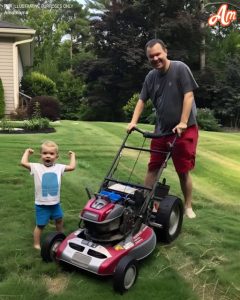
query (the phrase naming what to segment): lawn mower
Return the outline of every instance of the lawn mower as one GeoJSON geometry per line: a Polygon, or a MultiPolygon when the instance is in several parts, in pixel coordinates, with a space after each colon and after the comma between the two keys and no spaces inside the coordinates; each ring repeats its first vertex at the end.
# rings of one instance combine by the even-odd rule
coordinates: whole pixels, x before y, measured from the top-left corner
{"type": "MultiPolygon", "coordinates": [[[[163,152],[144,148],[144,142],[141,147],[134,147],[126,144],[130,134],[128,132],[119,149],[107,174],[104,178],[97,193],[92,195],[87,188],[89,200],[80,213],[79,228],[68,236],[62,233],[56,232],[48,234],[41,245],[41,255],[43,260],[47,262],[54,261],[72,266],[103,276],[112,276],[115,291],[122,293],[130,289],[136,281],[138,274],[138,262],[152,253],[156,246],[157,240],[169,243],[176,239],[181,231],[183,216],[183,205],[181,199],[168,193],[170,188],[166,183],[165,177],[160,183],[161,175],[171,155],[177,136],[173,136],[173,140],[168,146],[168,151],[164,153],[165,160],[159,170],[157,178],[152,188],[141,184],[120,180],[114,176],[124,149],[140,152],[163,152]],[[158,209],[154,211],[154,203],[158,203],[158,209]]],[[[143,131],[136,127],[133,131],[141,134],[145,140],[149,138],[159,138],[158,134],[143,131]]]]}

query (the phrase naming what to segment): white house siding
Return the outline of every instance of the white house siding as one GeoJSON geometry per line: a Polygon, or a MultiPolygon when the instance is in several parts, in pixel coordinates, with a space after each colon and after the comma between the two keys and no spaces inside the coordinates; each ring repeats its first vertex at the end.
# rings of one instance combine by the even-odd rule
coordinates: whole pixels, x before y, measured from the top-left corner
{"type": "Polygon", "coordinates": [[[4,89],[5,101],[5,114],[8,115],[13,111],[15,110],[14,99],[14,84],[13,63],[13,47],[12,42],[1,42],[0,40],[0,77],[2,80],[4,89]]]}

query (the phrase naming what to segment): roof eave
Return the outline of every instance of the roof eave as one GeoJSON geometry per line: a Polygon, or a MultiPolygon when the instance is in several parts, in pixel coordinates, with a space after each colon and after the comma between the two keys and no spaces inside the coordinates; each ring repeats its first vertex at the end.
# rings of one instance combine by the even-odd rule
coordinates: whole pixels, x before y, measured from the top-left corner
{"type": "Polygon", "coordinates": [[[23,35],[34,35],[36,31],[33,29],[24,29],[8,28],[0,28],[0,35],[14,36],[23,35]]]}

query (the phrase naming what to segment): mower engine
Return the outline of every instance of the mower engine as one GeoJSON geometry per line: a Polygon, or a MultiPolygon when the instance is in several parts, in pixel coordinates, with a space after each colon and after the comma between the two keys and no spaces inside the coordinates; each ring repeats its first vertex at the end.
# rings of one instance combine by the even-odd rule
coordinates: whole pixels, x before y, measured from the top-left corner
{"type": "Polygon", "coordinates": [[[109,243],[118,241],[124,238],[132,229],[134,225],[136,217],[136,206],[134,201],[126,197],[122,194],[117,193],[111,191],[103,190],[93,198],[88,201],[85,207],[81,212],[80,217],[84,222],[85,234],[87,238],[96,242],[104,242],[109,243]]]}

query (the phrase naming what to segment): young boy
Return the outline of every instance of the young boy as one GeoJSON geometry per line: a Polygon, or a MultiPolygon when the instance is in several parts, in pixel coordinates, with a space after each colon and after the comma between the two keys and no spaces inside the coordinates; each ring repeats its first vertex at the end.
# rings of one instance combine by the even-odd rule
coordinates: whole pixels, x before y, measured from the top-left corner
{"type": "Polygon", "coordinates": [[[35,202],[36,222],[36,226],[34,230],[34,248],[40,249],[40,242],[41,234],[44,228],[48,223],[50,219],[55,220],[56,230],[62,233],[63,229],[63,213],[60,204],[60,195],[61,177],[65,171],[73,171],[76,165],[75,152],[69,151],[70,162],[69,165],[57,164],[56,161],[58,158],[58,145],[51,141],[46,141],[41,145],[40,154],[42,163],[29,163],[29,156],[35,151],[30,148],[26,149],[21,160],[21,165],[31,171],[30,174],[34,176],[35,192],[35,202]]]}

